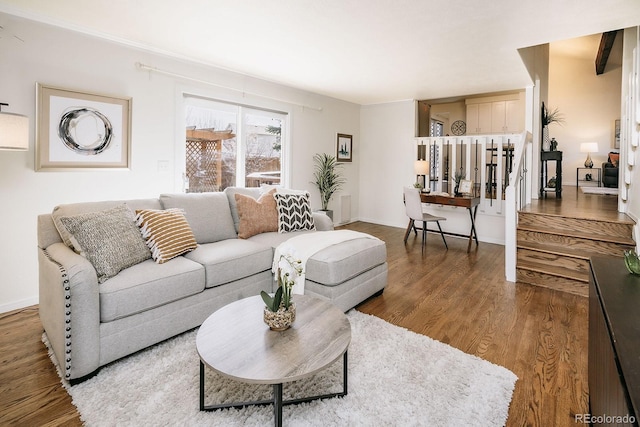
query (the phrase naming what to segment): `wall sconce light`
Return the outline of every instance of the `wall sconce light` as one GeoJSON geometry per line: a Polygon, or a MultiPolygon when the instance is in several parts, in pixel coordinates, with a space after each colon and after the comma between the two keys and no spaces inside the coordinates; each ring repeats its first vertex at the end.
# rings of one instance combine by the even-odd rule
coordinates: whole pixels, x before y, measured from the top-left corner
{"type": "Polygon", "coordinates": [[[584,143],[581,143],[580,148],[580,152],[585,152],[587,153],[587,157],[584,164],[586,168],[592,168],[593,166],[593,162],[590,155],[592,153],[596,153],[599,151],[598,144],[597,142],[588,142],[584,143]]]}
{"type": "Polygon", "coordinates": [[[0,103],[0,146],[0,150],[25,151],[29,149],[29,121],[28,117],[23,115],[4,112],[1,111],[1,106],[9,106],[5,103],[0,103]]]}

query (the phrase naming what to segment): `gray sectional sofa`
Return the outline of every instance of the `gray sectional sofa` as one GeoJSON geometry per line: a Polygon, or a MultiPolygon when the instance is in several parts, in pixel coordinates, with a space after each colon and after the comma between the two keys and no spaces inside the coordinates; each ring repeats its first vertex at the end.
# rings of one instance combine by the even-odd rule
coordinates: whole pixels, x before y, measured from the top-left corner
{"type": "MultiPolygon", "coordinates": [[[[67,380],[82,380],[104,365],[200,325],[213,311],[233,301],[258,294],[263,290],[273,292],[276,286],[271,269],[275,246],[299,233],[315,233],[333,229],[333,223],[323,213],[312,213],[317,231],[301,231],[290,233],[266,232],[242,240],[237,237],[239,220],[234,195],[238,192],[258,199],[259,189],[229,188],[220,193],[184,194],[165,194],[156,199],[94,202],[60,205],[50,214],[38,215],[39,303],[40,318],[60,369],[67,380]],[[132,210],[143,209],[162,210],[172,208],[182,209],[198,244],[196,249],[161,264],[148,259],[125,269],[99,284],[95,267],[87,258],[75,252],[66,243],[61,219],[89,212],[100,212],[123,204],[132,210]]],[[[308,260],[306,267],[305,293],[327,299],[345,311],[383,290],[387,281],[386,248],[384,242],[376,239],[361,238],[343,242],[319,251],[308,260]]]]}

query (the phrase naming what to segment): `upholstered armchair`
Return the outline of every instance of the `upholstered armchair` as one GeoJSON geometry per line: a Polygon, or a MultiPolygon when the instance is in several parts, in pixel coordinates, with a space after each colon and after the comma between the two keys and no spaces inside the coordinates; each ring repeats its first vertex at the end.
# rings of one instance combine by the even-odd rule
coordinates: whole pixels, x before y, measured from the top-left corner
{"type": "Polygon", "coordinates": [[[607,161],[602,164],[602,182],[604,187],[618,187],[618,182],[619,170],[618,165],[619,157],[619,153],[610,152],[607,161]]]}

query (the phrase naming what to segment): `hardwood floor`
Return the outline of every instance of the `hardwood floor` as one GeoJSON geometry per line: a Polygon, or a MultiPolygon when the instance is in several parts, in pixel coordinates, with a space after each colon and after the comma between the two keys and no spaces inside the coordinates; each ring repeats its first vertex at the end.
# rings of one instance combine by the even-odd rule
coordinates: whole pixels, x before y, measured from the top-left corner
{"type": "Polygon", "coordinates": [[[0,425],[35,426],[82,426],[77,412],[72,404],[71,399],[62,386],[60,380],[41,340],[43,329],[39,319],[37,305],[0,315],[0,425]]]}
{"type": "MultiPolygon", "coordinates": [[[[588,325],[588,302],[587,298],[534,286],[509,283],[504,278],[504,250],[503,246],[483,243],[466,254],[466,240],[448,237],[449,251],[445,250],[440,237],[430,233],[425,251],[421,252],[420,237],[410,236],[407,245],[403,244],[403,229],[364,223],[352,223],[347,228],[367,232],[387,242],[389,271],[388,285],[383,294],[360,305],[357,310],[375,315],[395,324],[425,335],[512,370],[518,377],[509,412],[507,426],[575,426],[574,414],[588,413],[587,353],[588,325]]],[[[0,397],[0,425],[81,425],[79,417],[68,396],[62,387],[41,341],[42,327],[37,316],[37,306],[0,315],[0,397]]],[[[571,198],[563,191],[563,202],[571,198]]],[[[582,195],[575,195],[578,204],[582,195]]],[[[549,205],[556,205],[552,197],[549,205]]]]}
{"type": "Polygon", "coordinates": [[[425,253],[421,254],[419,238],[410,237],[406,247],[402,244],[403,230],[361,223],[349,227],[378,236],[387,242],[389,269],[388,285],[382,296],[364,303],[357,308],[362,312],[373,314],[395,324],[430,337],[509,369],[518,376],[509,412],[507,426],[575,426],[574,414],[588,413],[587,355],[588,351],[588,299],[535,286],[506,282],[504,271],[504,246],[481,243],[477,249],[466,255],[466,240],[448,238],[449,250],[445,251],[437,235],[431,235],[425,253]]]}

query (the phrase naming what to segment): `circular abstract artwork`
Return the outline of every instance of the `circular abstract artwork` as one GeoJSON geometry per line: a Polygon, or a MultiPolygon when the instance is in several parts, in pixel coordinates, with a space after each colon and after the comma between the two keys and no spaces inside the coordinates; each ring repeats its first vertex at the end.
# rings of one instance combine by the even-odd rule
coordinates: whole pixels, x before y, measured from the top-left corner
{"type": "Polygon", "coordinates": [[[111,142],[113,134],[112,124],[106,116],[97,110],[87,107],[82,107],[78,108],[74,108],[66,112],[61,116],[58,126],[58,134],[65,146],[75,152],[84,155],[95,155],[99,154],[108,148],[111,142]]]}
{"type": "Polygon", "coordinates": [[[466,124],[465,122],[461,120],[457,120],[456,122],[455,120],[451,126],[451,130],[453,134],[454,135],[458,136],[463,135],[466,133],[466,124]]]}

